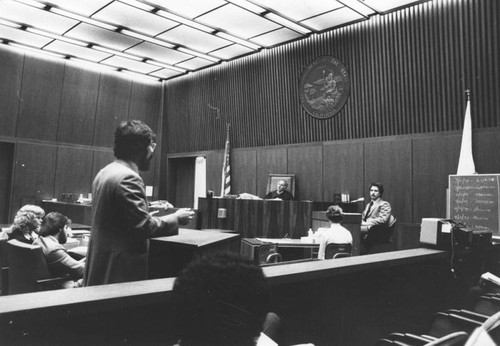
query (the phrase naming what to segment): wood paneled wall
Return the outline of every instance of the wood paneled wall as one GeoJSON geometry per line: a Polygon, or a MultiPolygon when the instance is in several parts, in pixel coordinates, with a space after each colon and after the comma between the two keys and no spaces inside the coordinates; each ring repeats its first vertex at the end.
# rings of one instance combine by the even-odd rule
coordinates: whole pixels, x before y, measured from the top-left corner
{"type": "Polygon", "coordinates": [[[462,128],[465,105],[464,89],[471,89],[473,128],[500,127],[498,112],[500,105],[500,48],[498,36],[500,22],[500,4],[495,0],[434,0],[332,31],[313,35],[303,40],[276,48],[263,50],[257,54],[166,82],[166,98],[165,117],[168,121],[168,127],[164,128],[169,153],[180,153],[204,150],[216,150],[225,147],[225,121],[231,122],[231,143],[234,148],[242,148],[427,133],[458,130],[462,128]],[[299,82],[302,71],[316,58],[324,55],[333,56],[341,60],[349,71],[352,89],[345,106],[339,113],[330,119],[320,120],[310,117],[301,107],[299,97],[299,82]]]}
{"type": "MultiPolygon", "coordinates": [[[[60,198],[63,193],[85,194],[90,192],[93,178],[99,170],[114,159],[112,148],[115,128],[122,119],[139,119],[145,121],[154,131],[158,130],[162,96],[161,83],[148,84],[115,74],[108,74],[84,70],[65,61],[44,60],[2,47],[0,51],[0,73],[2,77],[0,85],[0,142],[12,143],[15,147],[13,163],[13,177],[10,216],[23,204],[38,203],[43,199],[60,198]]],[[[143,175],[146,185],[159,186],[159,176],[155,168],[159,161],[157,156],[152,164],[152,169],[143,175]]],[[[154,193],[157,197],[160,192],[156,188],[154,193]]]]}
{"type": "MultiPolygon", "coordinates": [[[[268,175],[272,173],[288,173],[296,175],[296,199],[331,202],[335,193],[348,193],[352,200],[361,197],[369,200],[368,187],[372,181],[380,181],[385,187],[384,198],[391,203],[395,215],[401,224],[419,224],[423,217],[446,217],[446,192],[449,174],[456,174],[462,133],[458,130],[444,133],[386,137],[355,140],[325,142],[305,145],[293,145],[257,148],[232,149],[232,194],[247,192],[261,197],[265,195],[268,175]]],[[[500,173],[500,156],[495,154],[495,148],[500,147],[500,128],[476,130],[473,136],[473,153],[477,171],[481,173],[500,173]]],[[[207,157],[207,189],[215,191],[216,195],[220,195],[221,173],[223,158],[223,150],[199,153],[207,157]]],[[[168,200],[176,200],[173,193],[168,200]]]]}
{"type": "Polygon", "coordinates": [[[352,198],[367,197],[367,187],[371,181],[381,181],[386,187],[385,197],[390,201],[400,222],[409,224],[420,223],[421,217],[444,217],[446,213],[446,190],[449,174],[456,174],[466,100],[464,89],[471,89],[472,124],[474,133],[473,145],[477,171],[481,173],[500,173],[500,158],[492,148],[498,147],[500,134],[500,64],[500,47],[498,37],[500,22],[500,4],[495,0],[435,0],[332,31],[327,32],[202,71],[166,82],[166,101],[163,132],[168,156],[177,157],[194,152],[204,152],[207,159],[207,188],[219,194],[226,122],[231,122],[232,170],[233,193],[246,192],[263,196],[269,173],[292,173],[297,175],[296,197],[304,200],[331,201],[334,193],[349,193],[352,198]],[[302,71],[316,58],[324,55],[337,57],[346,65],[350,75],[352,90],[344,108],[332,118],[320,120],[311,117],[301,107],[299,97],[299,82],[302,71]]]}

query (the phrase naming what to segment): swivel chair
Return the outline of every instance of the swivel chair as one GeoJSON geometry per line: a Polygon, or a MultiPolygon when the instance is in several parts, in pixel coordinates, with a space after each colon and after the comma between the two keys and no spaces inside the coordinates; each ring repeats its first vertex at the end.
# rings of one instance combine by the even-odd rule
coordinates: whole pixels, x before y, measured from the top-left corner
{"type": "Polygon", "coordinates": [[[351,257],[352,245],[348,243],[342,244],[331,243],[326,245],[325,252],[325,259],[332,259],[344,257],[351,257]]]}

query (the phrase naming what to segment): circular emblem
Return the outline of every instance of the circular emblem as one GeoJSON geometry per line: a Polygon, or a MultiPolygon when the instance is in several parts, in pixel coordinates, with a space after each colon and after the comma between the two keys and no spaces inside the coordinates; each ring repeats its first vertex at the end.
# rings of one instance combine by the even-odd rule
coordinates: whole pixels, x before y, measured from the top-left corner
{"type": "Polygon", "coordinates": [[[302,107],[312,116],[319,119],[326,119],[332,117],[342,109],[346,102],[350,92],[350,83],[349,74],[346,67],[337,58],[326,56],[318,58],[311,62],[302,74],[300,81],[300,99],[302,107]]]}

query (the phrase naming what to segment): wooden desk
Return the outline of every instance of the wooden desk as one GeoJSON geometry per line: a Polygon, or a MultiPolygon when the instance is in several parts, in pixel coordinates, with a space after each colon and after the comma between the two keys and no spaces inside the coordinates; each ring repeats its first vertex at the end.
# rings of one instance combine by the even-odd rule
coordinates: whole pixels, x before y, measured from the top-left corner
{"type": "Polygon", "coordinates": [[[199,198],[198,206],[201,220],[201,229],[217,228],[221,229],[234,230],[243,237],[250,238],[255,237],[278,238],[283,238],[286,234],[291,238],[300,239],[301,236],[307,235],[307,231],[311,226],[311,215],[313,208],[313,202],[307,201],[252,200],[208,198],[199,198]],[[226,210],[226,218],[217,218],[218,210],[222,208],[226,210]]]}
{"type": "Polygon", "coordinates": [[[238,234],[223,232],[219,232],[215,230],[199,230],[185,229],[181,228],[178,235],[154,238],[150,239],[149,258],[149,264],[150,278],[161,278],[177,276],[181,269],[196,256],[211,252],[220,251],[226,251],[239,252],[240,248],[240,237],[238,234]]]}
{"type": "Polygon", "coordinates": [[[246,257],[254,261],[254,263],[261,265],[266,265],[265,260],[269,254],[277,252],[281,255],[281,263],[284,263],[292,261],[298,261],[312,260],[317,257],[317,253],[319,248],[319,243],[306,242],[296,239],[270,238],[243,238],[241,241],[241,254],[246,257]]]}
{"type": "Polygon", "coordinates": [[[91,225],[91,205],[74,203],[55,201],[47,200],[41,201],[41,206],[45,211],[46,215],[50,212],[58,212],[66,216],[71,219],[73,223],[85,225],[91,225]]]}

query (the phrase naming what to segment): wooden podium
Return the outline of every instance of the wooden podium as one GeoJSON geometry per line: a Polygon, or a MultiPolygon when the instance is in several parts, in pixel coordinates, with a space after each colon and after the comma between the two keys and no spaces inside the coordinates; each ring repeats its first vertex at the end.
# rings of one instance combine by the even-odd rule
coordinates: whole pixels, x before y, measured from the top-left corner
{"type": "Polygon", "coordinates": [[[223,232],[214,229],[206,230],[199,230],[185,229],[181,228],[178,235],[154,238],[150,239],[149,258],[149,278],[159,278],[174,277],[196,256],[212,252],[223,251],[240,252],[240,235],[233,233],[223,232]]]}

